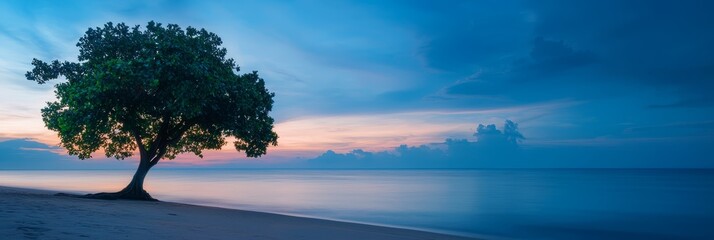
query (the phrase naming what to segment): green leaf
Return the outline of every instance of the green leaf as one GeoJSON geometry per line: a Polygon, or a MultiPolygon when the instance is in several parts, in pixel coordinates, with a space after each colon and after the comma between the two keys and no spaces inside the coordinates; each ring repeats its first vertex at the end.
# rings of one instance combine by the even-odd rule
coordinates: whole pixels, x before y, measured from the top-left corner
{"type": "Polygon", "coordinates": [[[137,151],[146,152],[147,156],[172,159],[178,154],[190,152],[202,157],[202,150],[219,149],[226,144],[225,139],[230,136],[235,137],[234,147],[251,158],[265,155],[268,145],[276,145],[278,136],[273,130],[273,118],[268,115],[272,108],[274,94],[267,90],[263,81],[256,72],[238,75],[239,68],[231,58],[226,58],[226,49],[221,47],[221,39],[214,33],[189,27],[184,31],[178,25],[170,24],[165,27],[157,23],[149,22],[145,29],[127,27],[124,23],[114,24],[108,23],[101,27],[88,29],[79,40],[79,62],[60,62],[56,60],[48,63],[36,59],[32,61],[33,69],[26,74],[27,79],[42,84],[63,75],[68,81],[56,85],[55,93],[57,100],[49,103],[42,110],[43,121],[49,130],[57,131],[62,145],[69,153],[83,159],[91,157],[91,153],[103,148],[107,156],[123,159],[137,151]]]}

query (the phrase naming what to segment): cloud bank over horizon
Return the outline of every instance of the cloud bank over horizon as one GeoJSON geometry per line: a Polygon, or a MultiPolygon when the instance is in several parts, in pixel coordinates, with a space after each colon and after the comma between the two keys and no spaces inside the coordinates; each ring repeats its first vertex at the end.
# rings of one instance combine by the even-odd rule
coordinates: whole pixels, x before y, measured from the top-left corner
{"type": "MultiPolygon", "coordinates": [[[[528,139],[520,132],[518,124],[507,119],[501,127],[494,124],[478,124],[475,132],[471,134],[475,139],[454,139],[448,138],[441,142],[411,146],[404,144],[387,150],[373,151],[358,149],[341,152],[327,150],[314,157],[294,157],[251,159],[218,159],[207,157],[202,162],[186,161],[180,158],[160,163],[158,168],[249,168],[350,169],[458,169],[481,168],[714,168],[714,164],[711,160],[714,156],[714,152],[704,150],[714,139],[707,135],[685,141],[663,138],[632,138],[613,143],[613,139],[584,139],[579,141],[557,142],[538,142],[528,145],[528,139]]],[[[67,156],[64,149],[43,144],[30,139],[11,139],[0,141],[0,169],[134,169],[136,159],[119,160],[101,157],[83,161],[71,156],[67,156]]],[[[714,129],[714,123],[700,123],[669,126],[655,126],[644,128],[634,128],[627,131],[654,131],[665,128],[681,128],[697,131],[714,129]]]]}
{"type": "Polygon", "coordinates": [[[27,170],[31,169],[44,170],[67,169],[110,169],[135,168],[135,164],[129,162],[109,161],[103,161],[95,159],[85,160],[80,160],[73,156],[68,156],[65,149],[55,146],[50,146],[31,139],[5,139],[0,141],[0,170],[27,170]]]}
{"type": "Polygon", "coordinates": [[[306,166],[324,168],[353,168],[357,167],[364,168],[470,168],[499,166],[501,161],[508,161],[521,157],[521,150],[517,143],[525,137],[518,131],[518,125],[507,119],[502,130],[498,130],[495,124],[485,125],[479,124],[476,131],[473,135],[477,137],[477,141],[472,142],[467,139],[447,139],[442,143],[435,143],[416,146],[401,145],[389,151],[383,151],[373,152],[357,149],[342,154],[329,150],[314,159],[307,160],[306,166]]]}

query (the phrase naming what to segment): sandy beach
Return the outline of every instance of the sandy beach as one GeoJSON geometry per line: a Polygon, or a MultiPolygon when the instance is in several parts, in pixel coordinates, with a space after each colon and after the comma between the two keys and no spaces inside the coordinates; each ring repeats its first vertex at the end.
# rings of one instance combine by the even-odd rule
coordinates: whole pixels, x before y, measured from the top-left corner
{"type": "Polygon", "coordinates": [[[149,202],[122,200],[99,200],[53,195],[57,192],[39,190],[4,187],[0,186],[0,236],[6,239],[199,239],[345,239],[471,239],[462,237],[412,230],[290,216],[268,213],[200,206],[167,202],[149,202]]]}

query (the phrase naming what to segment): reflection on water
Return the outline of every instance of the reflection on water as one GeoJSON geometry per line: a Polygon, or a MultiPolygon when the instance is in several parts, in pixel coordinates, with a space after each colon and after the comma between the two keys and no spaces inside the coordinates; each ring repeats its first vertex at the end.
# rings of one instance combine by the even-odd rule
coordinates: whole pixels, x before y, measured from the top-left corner
{"type": "MultiPolygon", "coordinates": [[[[166,170],[158,169],[149,173],[145,186],[153,196],[162,200],[346,220],[459,233],[467,235],[511,238],[550,239],[653,239],[688,238],[714,239],[714,231],[710,227],[714,217],[714,170],[457,170],[166,170]]],[[[0,171],[0,185],[71,191],[82,193],[119,190],[129,181],[133,171],[115,170],[82,170],[78,171],[0,171]]]]}

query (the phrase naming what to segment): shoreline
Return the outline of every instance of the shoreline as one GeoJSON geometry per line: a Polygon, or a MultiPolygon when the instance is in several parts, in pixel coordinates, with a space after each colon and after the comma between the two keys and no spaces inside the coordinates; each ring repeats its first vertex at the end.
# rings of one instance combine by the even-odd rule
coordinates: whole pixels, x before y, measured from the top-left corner
{"type": "Polygon", "coordinates": [[[54,195],[58,191],[0,186],[0,226],[0,235],[10,238],[113,239],[133,239],[145,237],[164,239],[346,239],[475,239],[469,237],[402,228],[280,214],[169,202],[150,202],[126,200],[98,200],[54,195]]]}

